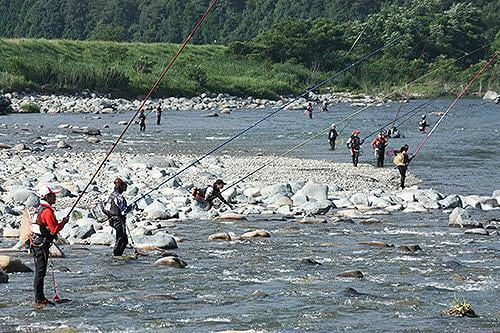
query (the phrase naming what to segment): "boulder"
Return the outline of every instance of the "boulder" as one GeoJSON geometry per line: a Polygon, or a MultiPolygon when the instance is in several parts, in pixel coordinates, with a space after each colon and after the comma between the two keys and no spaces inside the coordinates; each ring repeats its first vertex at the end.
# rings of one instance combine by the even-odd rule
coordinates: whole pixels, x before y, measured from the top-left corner
{"type": "Polygon", "coordinates": [[[497,92],[488,90],[483,97],[484,100],[495,101],[499,96],[499,94],[497,92]]]}
{"type": "Polygon", "coordinates": [[[9,256],[0,256],[0,269],[7,273],[26,272],[32,272],[32,269],[27,266],[21,261],[18,259],[13,258],[9,256]]]}
{"type": "Polygon", "coordinates": [[[102,142],[95,136],[90,136],[86,139],[87,141],[88,142],[92,144],[96,144],[102,142]]]}
{"type": "Polygon", "coordinates": [[[270,205],[276,208],[279,208],[286,205],[291,206],[293,205],[293,202],[289,197],[283,196],[278,199],[278,200],[275,201],[270,205]]]}
{"type": "Polygon", "coordinates": [[[30,149],[23,143],[20,143],[15,145],[12,148],[12,150],[19,152],[25,151],[30,149]]]}
{"type": "Polygon", "coordinates": [[[20,230],[19,229],[15,229],[9,226],[6,226],[3,230],[2,236],[5,238],[19,238],[20,234],[20,230]]]}
{"type": "Polygon", "coordinates": [[[352,202],[349,199],[345,198],[338,198],[340,199],[336,199],[332,200],[333,204],[335,205],[335,207],[343,209],[346,208],[354,208],[354,206],[352,202]]]}
{"type": "Polygon", "coordinates": [[[8,283],[9,278],[8,274],[6,274],[0,267],[0,283],[8,283]]]}
{"type": "Polygon", "coordinates": [[[89,223],[85,224],[83,224],[79,225],[71,230],[71,236],[78,239],[86,239],[90,237],[94,234],[96,233],[96,231],[93,224],[89,223]]]}
{"type": "Polygon", "coordinates": [[[306,213],[316,215],[316,214],[323,215],[327,213],[331,208],[334,208],[332,203],[328,200],[320,200],[322,201],[317,201],[309,202],[303,205],[299,206],[299,209],[306,213]]]}
{"type": "Polygon", "coordinates": [[[298,223],[303,224],[314,224],[327,223],[327,220],[323,218],[319,218],[304,216],[300,221],[299,219],[298,223]]]}
{"type": "Polygon", "coordinates": [[[279,194],[283,195],[283,196],[292,194],[291,193],[291,189],[290,185],[286,184],[279,184],[275,185],[267,186],[260,190],[261,195],[266,197],[270,197],[274,195],[279,194]]]}
{"type": "Polygon", "coordinates": [[[364,218],[364,216],[362,212],[356,209],[348,209],[344,210],[341,210],[337,212],[336,213],[337,216],[351,218],[364,218]]]}
{"type": "Polygon", "coordinates": [[[463,208],[474,208],[481,209],[481,200],[479,196],[475,195],[469,195],[471,196],[466,196],[462,197],[463,208]]]}
{"type": "Polygon", "coordinates": [[[482,224],[472,218],[471,214],[467,210],[458,207],[453,209],[453,210],[449,216],[449,226],[451,227],[468,228],[475,228],[482,227],[482,224]]]}
{"type": "Polygon", "coordinates": [[[262,194],[261,193],[259,188],[248,188],[243,191],[243,194],[249,197],[256,198],[254,197],[258,197],[262,194]]]}
{"type": "Polygon", "coordinates": [[[291,199],[293,203],[293,206],[302,206],[306,204],[311,201],[308,197],[297,193],[298,194],[294,194],[291,199]]]}
{"type": "Polygon", "coordinates": [[[421,204],[422,203],[417,202],[409,202],[406,207],[403,211],[403,213],[425,213],[429,211],[421,204]]]}
{"type": "Polygon", "coordinates": [[[63,140],[62,140],[58,142],[57,147],[57,148],[62,149],[68,149],[72,147],[63,140]]]}
{"type": "Polygon", "coordinates": [[[153,236],[149,236],[137,237],[135,240],[136,247],[148,250],[151,249],[161,249],[165,250],[178,248],[176,240],[172,236],[165,233],[157,233],[153,236]]]}
{"type": "Polygon", "coordinates": [[[488,231],[482,228],[473,228],[465,231],[464,234],[468,234],[483,235],[489,236],[489,235],[488,231]]]}
{"type": "Polygon", "coordinates": [[[306,196],[310,198],[313,198],[319,201],[328,199],[328,187],[327,185],[317,184],[309,182],[304,185],[305,186],[296,193],[298,194],[306,196]]]}
{"type": "Polygon", "coordinates": [[[211,241],[233,241],[237,239],[237,238],[234,233],[229,233],[224,232],[220,233],[217,233],[209,235],[208,240],[211,241]]]}
{"type": "Polygon", "coordinates": [[[403,201],[408,202],[412,202],[416,200],[414,192],[407,191],[403,191],[403,192],[397,194],[397,197],[401,198],[403,201]]]}
{"type": "Polygon", "coordinates": [[[166,256],[168,257],[161,258],[157,260],[154,264],[156,266],[168,266],[178,268],[185,268],[187,265],[187,263],[181,259],[174,256],[166,256]]]}
{"type": "Polygon", "coordinates": [[[349,271],[341,273],[336,276],[341,277],[354,278],[358,278],[360,279],[364,277],[363,273],[361,271],[357,270],[353,271],[349,271]]]}
{"type": "Polygon", "coordinates": [[[247,232],[246,232],[239,237],[244,238],[253,238],[262,237],[266,238],[271,236],[269,232],[265,230],[261,229],[256,230],[247,232]]]}
{"type": "Polygon", "coordinates": [[[107,246],[114,244],[115,240],[115,236],[110,233],[104,232],[98,232],[94,234],[89,238],[89,240],[90,244],[95,245],[109,245],[107,246]]]}
{"type": "Polygon", "coordinates": [[[369,203],[368,196],[362,193],[357,193],[352,196],[351,196],[350,200],[353,204],[358,205],[363,205],[367,206],[369,203]]]}
{"type": "Polygon", "coordinates": [[[442,209],[454,209],[452,208],[462,207],[462,202],[459,196],[457,195],[450,195],[445,198],[439,201],[438,202],[442,209]]]}
{"type": "Polygon", "coordinates": [[[214,218],[215,221],[237,221],[246,220],[246,218],[243,214],[229,213],[225,213],[221,215],[214,218]]]}

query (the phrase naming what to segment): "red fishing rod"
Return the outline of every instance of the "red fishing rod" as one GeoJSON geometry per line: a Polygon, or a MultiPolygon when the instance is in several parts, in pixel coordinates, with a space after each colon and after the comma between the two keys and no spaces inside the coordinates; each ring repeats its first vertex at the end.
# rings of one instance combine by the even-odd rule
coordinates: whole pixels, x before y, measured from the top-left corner
{"type": "Polygon", "coordinates": [[[209,6],[181,45],[157,80],[140,104],[138,108],[113,144],[111,148],[107,153],[90,179],[85,187],[72,206],[67,215],[69,217],[80,201],[109,158],[132,124],[139,113],[143,110],[146,103],[157,89],[161,82],[174,64],[187,45],[191,40],[193,36],[198,30],[203,22],[218,2],[218,0],[213,0],[209,6]]]}
{"type": "Polygon", "coordinates": [[[417,156],[430,137],[441,123],[447,115],[456,104],[466,93],[472,84],[485,72],[488,67],[494,63],[500,52],[496,51],[490,59],[486,63],[474,76],[471,80],[466,86],[459,94],[440,118],[416,149],[412,157],[412,160],[417,156]]]}

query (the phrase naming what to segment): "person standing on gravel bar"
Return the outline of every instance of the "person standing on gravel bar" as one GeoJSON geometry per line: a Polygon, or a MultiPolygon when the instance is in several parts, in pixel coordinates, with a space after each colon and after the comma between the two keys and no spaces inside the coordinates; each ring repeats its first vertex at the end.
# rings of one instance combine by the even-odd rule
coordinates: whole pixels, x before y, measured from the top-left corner
{"type": "Polygon", "coordinates": [[[222,196],[221,191],[226,184],[223,180],[219,179],[212,184],[202,189],[197,188],[193,188],[192,195],[201,206],[206,210],[210,210],[213,205],[213,201],[217,198],[231,209],[234,207],[222,196]]]}
{"type": "Polygon", "coordinates": [[[409,146],[407,145],[403,145],[405,146],[401,147],[400,151],[394,158],[393,162],[398,169],[401,177],[400,181],[400,185],[401,189],[404,189],[405,187],[406,171],[407,173],[408,166],[411,161],[413,157],[411,159],[408,155],[409,146]]]}
{"type": "Polygon", "coordinates": [[[49,250],[53,241],[57,239],[57,235],[64,227],[69,220],[69,217],[63,218],[60,223],[57,222],[53,207],[56,201],[56,196],[57,192],[52,190],[50,187],[44,185],[39,189],[38,193],[41,199],[37,215],[31,226],[31,233],[30,246],[34,254],[35,272],[34,282],[35,304],[41,306],[49,304],[54,306],[54,302],[48,301],[44,294],[44,279],[46,275],[49,255],[49,250]]]}
{"type": "Polygon", "coordinates": [[[347,143],[347,147],[350,149],[352,158],[353,166],[357,167],[362,143],[360,138],[359,137],[360,131],[355,129],[352,133],[351,137],[348,139],[347,143]]]}
{"type": "Polygon", "coordinates": [[[125,249],[128,243],[128,239],[126,231],[126,215],[132,210],[133,206],[128,206],[126,200],[122,194],[127,190],[128,186],[127,182],[118,177],[114,181],[114,190],[109,197],[104,207],[104,212],[108,215],[110,224],[116,231],[116,236],[113,254],[115,256],[122,256],[125,249]]]}
{"type": "Polygon", "coordinates": [[[306,109],[305,114],[310,118],[308,119],[312,119],[313,110],[313,106],[312,103],[309,103],[306,109]]]}
{"type": "Polygon", "coordinates": [[[144,110],[145,109],[141,109],[141,110],[138,117],[139,121],[140,129],[141,132],[144,132],[146,129],[146,116],[144,110]]]}
{"type": "Polygon", "coordinates": [[[156,115],[157,119],[156,124],[159,125],[161,124],[162,108],[160,103],[157,107],[156,111],[156,115]]]}
{"type": "Polygon", "coordinates": [[[337,137],[338,137],[338,133],[336,130],[336,125],[337,124],[333,123],[330,128],[328,138],[330,146],[332,150],[335,150],[335,146],[337,137]]]}
{"type": "Polygon", "coordinates": [[[384,165],[385,149],[388,143],[387,139],[383,131],[382,130],[379,134],[371,143],[372,148],[374,149],[377,160],[377,167],[383,167],[384,165]]]}

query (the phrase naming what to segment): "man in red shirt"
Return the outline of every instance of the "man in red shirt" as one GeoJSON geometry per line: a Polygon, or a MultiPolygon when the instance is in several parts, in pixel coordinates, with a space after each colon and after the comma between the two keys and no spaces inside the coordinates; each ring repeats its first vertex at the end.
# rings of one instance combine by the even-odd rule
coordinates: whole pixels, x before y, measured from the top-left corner
{"type": "Polygon", "coordinates": [[[44,292],[44,279],[46,275],[49,253],[49,249],[55,239],[57,239],[57,234],[65,225],[69,219],[68,217],[63,218],[60,224],[57,221],[52,206],[56,201],[56,192],[47,186],[42,186],[39,190],[39,195],[41,199],[36,218],[32,224],[32,228],[31,247],[34,253],[35,271],[34,285],[35,297],[35,303],[38,305],[55,304],[46,299],[44,292]]]}
{"type": "Polygon", "coordinates": [[[375,154],[377,158],[377,167],[383,167],[384,165],[385,149],[388,144],[387,139],[384,132],[382,130],[379,134],[371,143],[372,148],[375,150],[375,154]]]}

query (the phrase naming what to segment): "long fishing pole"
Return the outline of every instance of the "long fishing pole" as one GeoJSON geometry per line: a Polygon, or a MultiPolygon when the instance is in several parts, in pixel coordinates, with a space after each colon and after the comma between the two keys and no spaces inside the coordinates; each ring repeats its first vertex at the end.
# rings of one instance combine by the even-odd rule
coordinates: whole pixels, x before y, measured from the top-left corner
{"type": "MultiPolygon", "coordinates": [[[[278,156],[283,157],[294,151],[319,136],[324,134],[324,132],[329,129],[327,128],[321,131],[320,131],[314,135],[278,156]]],[[[384,99],[398,92],[402,89],[408,84],[412,84],[426,77],[443,68],[448,65],[444,65],[437,68],[430,72],[423,75],[409,83],[383,97],[384,99]]],[[[272,163],[270,162],[263,165],[244,176],[226,188],[223,192],[240,183],[244,180],[248,178],[253,175],[272,163]]],[[[454,61],[458,61],[479,51],[485,48],[487,46],[483,46],[470,52],[465,52],[465,54],[454,61]]],[[[366,107],[337,122],[347,121],[354,116],[367,109],[370,106],[366,106],[366,107]]],[[[404,114],[410,114],[420,107],[420,106],[404,114]]],[[[443,95],[452,90],[450,87],[443,95]]],[[[423,104],[430,105],[429,101],[423,104]]],[[[438,98],[437,97],[431,100],[434,101],[438,98]]],[[[403,114],[399,119],[404,116],[403,114]]]]}
{"type": "Polygon", "coordinates": [[[459,100],[463,97],[470,87],[485,71],[496,59],[500,52],[500,51],[496,51],[493,55],[479,71],[475,74],[471,80],[459,94],[429,132],[419,145],[415,151],[413,155],[411,161],[418,155],[422,148],[447,115],[453,108],[459,100]]]}
{"type": "MultiPolygon", "coordinates": [[[[405,36],[400,36],[394,39],[382,46],[367,54],[358,60],[352,63],[333,75],[307,89],[302,93],[269,114],[225,141],[190,163],[152,189],[141,196],[134,201],[134,204],[146,196],[150,194],[168,182],[181,174],[185,171],[198,163],[220,149],[265,121],[295,102],[301,98],[306,96],[313,91],[333,80],[337,77],[362,63],[402,39],[405,36]]],[[[409,31],[412,32],[416,30],[416,28],[409,31]]]]}
{"type": "Polygon", "coordinates": [[[67,215],[69,217],[80,201],[109,158],[132,124],[133,124],[134,120],[144,107],[146,103],[157,89],[161,82],[172,67],[189,42],[190,42],[193,36],[198,30],[203,22],[218,2],[218,0],[213,0],[203,14],[179,48],[170,61],[157,80],[140,104],[137,110],[133,115],[130,120],[115,141],[112,146],[103,159],[83,190],[78,197],[72,206],[67,215]]]}

